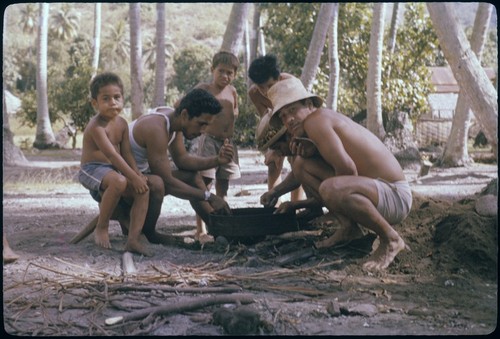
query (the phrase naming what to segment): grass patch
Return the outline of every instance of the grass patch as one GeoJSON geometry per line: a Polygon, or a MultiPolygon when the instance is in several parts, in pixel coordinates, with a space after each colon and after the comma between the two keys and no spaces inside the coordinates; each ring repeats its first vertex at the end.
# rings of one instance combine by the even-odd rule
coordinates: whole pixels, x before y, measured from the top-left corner
{"type": "Polygon", "coordinates": [[[4,168],[3,181],[4,190],[10,183],[11,186],[20,185],[28,185],[32,186],[39,185],[52,185],[61,184],[65,185],[75,183],[77,182],[76,177],[79,167],[77,166],[70,166],[72,167],[52,168],[18,167],[10,168],[4,168]]]}

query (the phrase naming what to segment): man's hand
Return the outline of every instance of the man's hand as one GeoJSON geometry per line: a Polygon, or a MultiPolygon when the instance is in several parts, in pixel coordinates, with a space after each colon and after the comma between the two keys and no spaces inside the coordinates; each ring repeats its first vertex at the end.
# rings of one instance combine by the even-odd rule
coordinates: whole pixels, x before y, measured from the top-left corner
{"type": "Polygon", "coordinates": [[[215,215],[216,214],[223,215],[229,215],[231,214],[231,210],[229,206],[225,200],[217,195],[211,194],[209,199],[208,200],[209,203],[214,210],[215,215]]]}
{"type": "Polygon", "coordinates": [[[278,201],[279,197],[273,190],[270,190],[262,195],[260,198],[260,200],[261,204],[265,207],[274,207],[278,201]]]}
{"type": "Polygon", "coordinates": [[[228,139],[225,139],[223,146],[220,149],[218,156],[218,163],[221,164],[226,164],[230,163],[233,158],[234,154],[234,149],[232,144],[230,144],[228,139]]]}
{"type": "Polygon", "coordinates": [[[288,201],[281,203],[280,205],[274,213],[275,214],[282,214],[295,212],[295,207],[293,207],[292,202],[288,201]]]}
{"type": "Polygon", "coordinates": [[[292,154],[301,156],[302,157],[306,158],[311,157],[317,154],[318,150],[315,144],[311,139],[302,137],[295,137],[291,140],[290,145],[290,147],[292,154]]]}

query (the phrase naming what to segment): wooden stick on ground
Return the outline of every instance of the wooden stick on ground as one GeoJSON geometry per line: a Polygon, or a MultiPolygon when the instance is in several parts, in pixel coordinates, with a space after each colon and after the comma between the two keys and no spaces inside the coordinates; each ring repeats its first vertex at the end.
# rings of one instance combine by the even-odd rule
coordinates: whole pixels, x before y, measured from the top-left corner
{"type": "Polygon", "coordinates": [[[123,256],[122,257],[122,271],[124,275],[132,274],[137,272],[133,259],[133,257],[132,253],[128,252],[124,252],[123,256]]]}
{"type": "Polygon", "coordinates": [[[99,215],[93,219],[76,235],[70,240],[70,244],[76,244],[87,237],[88,236],[95,230],[97,223],[99,215]]]}
{"type": "Polygon", "coordinates": [[[249,304],[254,302],[253,296],[246,294],[235,294],[233,295],[222,295],[206,298],[199,298],[192,300],[184,301],[173,304],[163,305],[147,308],[136,311],[120,316],[107,318],[104,323],[107,325],[111,325],[132,320],[136,320],[155,315],[164,315],[174,313],[180,313],[215,305],[222,304],[234,303],[249,304]]]}

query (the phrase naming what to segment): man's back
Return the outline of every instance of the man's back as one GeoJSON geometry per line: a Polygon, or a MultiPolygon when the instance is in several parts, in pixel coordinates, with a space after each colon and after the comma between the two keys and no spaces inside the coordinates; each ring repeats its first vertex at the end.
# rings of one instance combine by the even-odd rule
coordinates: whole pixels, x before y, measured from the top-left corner
{"type": "Polygon", "coordinates": [[[331,147],[341,147],[353,161],[356,167],[358,175],[374,178],[382,178],[389,181],[393,181],[404,180],[404,175],[401,167],[393,155],[375,135],[365,128],[344,115],[327,109],[318,109],[304,120],[304,128],[309,137],[315,141],[319,149],[323,151],[322,156],[331,164],[333,158],[337,159],[342,156],[342,152],[332,151],[336,149],[331,147]],[[330,128],[338,138],[339,142],[332,138],[316,137],[317,126],[326,126],[330,128]]]}

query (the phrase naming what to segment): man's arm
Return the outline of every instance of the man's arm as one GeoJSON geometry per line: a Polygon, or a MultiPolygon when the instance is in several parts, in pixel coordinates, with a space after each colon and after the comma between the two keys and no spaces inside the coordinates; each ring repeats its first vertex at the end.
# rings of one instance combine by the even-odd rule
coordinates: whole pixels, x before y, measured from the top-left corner
{"type": "Polygon", "coordinates": [[[238,118],[239,112],[238,99],[238,95],[235,87],[233,85],[232,87],[232,93],[234,102],[233,111],[234,117],[234,121],[236,121],[237,116],[238,118]]]}
{"type": "Polygon", "coordinates": [[[281,183],[277,185],[261,196],[260,200],[263,205],[267,207],[274,206],[280,197],[285,194],[292,191],[297,188],[301,185],[299,181],[294,177],[293,172],[290,172],[281,183]]]}
{"type": "Polygon", "coordinates": [[[181,199],[192,200],[205,200],[205,191],[193,187],[181,181],[173,176],[172,173],[167,151],[168,140],[168,136],[164,129],[164,126],[158,125],[150,126],[147,136],[144,139],[147,150],[148,161],[152,174],[155,174],[161,177],[164,183],[166,191],[170,194],[181,199]]]}
{"type": "Polygon", "coordinates": [[[357,175],[357,169],[354,162],[345,149],[341,139],[334,129],[330,120],[324,116],[326,115],[316,114],[313,116],[311,115],[303,121],[303,126],[305,131],[308,136],[316,145],[320,155],[335,171],[336,175],[357,175]]]}
{"type": "Polygon", "coordinates": [[[234,155],[233,146],[229,144],[222,146],[218,156],[204,157],[194,155],[186,151],[183,138],[182,133],[178,133],[169,148],[169,150],[173,160],[179,169],[194,171],[204,170],[220,166],[220,165],[229,163],[234,155]]]}

